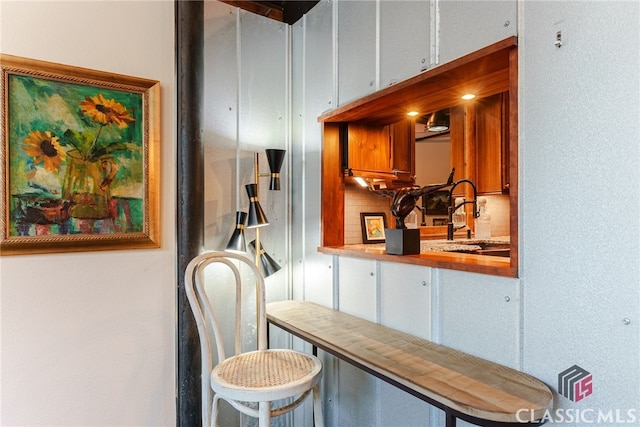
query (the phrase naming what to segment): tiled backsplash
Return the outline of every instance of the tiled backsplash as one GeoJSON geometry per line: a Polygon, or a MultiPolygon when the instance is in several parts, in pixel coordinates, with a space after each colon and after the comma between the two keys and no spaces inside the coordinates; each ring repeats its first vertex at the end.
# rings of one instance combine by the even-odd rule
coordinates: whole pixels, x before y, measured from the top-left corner
{"type": "Polygon", "coordinates": [[[345,185],[345,244],[362,244],[362,237],[360,212],[381,212],[386,215],[387,225],[390,226],[393,219],[389,211],[390,207],[391,198],[380,196],[361,187],[356,185],[345,185]]]}
{"type": "Polygon", "coordinates": [[[510,236],[509,215],[510,210],[509,205],[509,195],[488,195],[483,197],[487,198],[486,210],[491,216],[491,234],[493,237],[502,236],[510,236]]]}

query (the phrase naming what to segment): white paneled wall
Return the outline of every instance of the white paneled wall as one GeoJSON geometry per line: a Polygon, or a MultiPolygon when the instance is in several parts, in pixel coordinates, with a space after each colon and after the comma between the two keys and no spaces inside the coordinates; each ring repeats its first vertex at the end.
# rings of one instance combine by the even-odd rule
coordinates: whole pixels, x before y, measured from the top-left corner
{"type": "Polygon", "coordinates": [[[384,1],[379,4],[380,13],[379,18],[379,38],[380,42],[379,55],[379,81],[376,89],[381,89],[417,74],[424,69],[429,68],[431,63],[431,48],[430,23],[431,15],[430,10],[432,2],[422,1],[401,0],[399,1],[384,1]]]}
{"type": "Polygon", "coordinates": [[[301,252],[294,252],[294,257],[302,264],[304,283],[293,283],[294,289],[300,288],[297,295],[304,299],[328,306],[333,306],[333,257],[318,253],[317,249],[320,243],[320,198],[321,184],[320,179],[322,144],[321,127],[316,118],[323,112],[332,109],[336,105],[333,88],[335,77],[334,62],[333,2],[321,1],[300,21],[294,25],[294,46],[302,44],[293,51],[301,56],[292,56],[293,67],[297,72],[294,76],[295,85],[293,91],[294,99],[301,101],[294,108],[294,123],[299,123],[294,129],[293,144],[303,146],[299,156],[293,160],[303,174],[293,175],[292,189],[295,199],[292,207],[294,219],[300,224],[292,236],[293,245],[299,245],[301,252]]]}
{"type": "Polygon", "coordinates": [[[337,42],[334,47],[337,51],[338,89],[338,104],[343,105],[375,91],[377,87],[377,3],[373,1],[339,1],[335,3],[337,10],[336,18],[337,30],[337,42]]]}
{"type": "MultiPolygon", "coordinates": [[[[303,204],[305,251],[301,256],[305,273],[304,289],[298,293],[309,299],[420,336],[437,340],[441,338],[463,350],[492,357],[498,351],[497,359],[517,367],[520,345],[519,281],[515,279],[494,280],[491,276],[468,274],[448,275],[429,268],[336,256],[332,273],[331,257],[317,254],[320,186],[318,174],[321,130],[316,117],[326,110],[349,102],[418,73],[423,69],[436,64],[438,52],[443,49],[451,58],[465,54],[516,33],[515,2],[491,2],[487,11],[484,6],[474,5],[474,14],[466,13],[463,20],[443,19],[437,6],[453,11],[456,5],[443,5],[448,2],[380,1],[322,1],[293,27],[294,69],[303,72],[302,78],[295,75],[293,95],[303,116],[300,127],[303,163],[302,176],[294,176],[292,187],[294,194],[300,182],[306,186],[298,195],[303,204]],[[463,41],[447,39],[448,45],[442,40],[441,29],[463,26],[479,28],[491,25],[481,20],[490,15],[492,23],[502,18],[499,30],[463,41]],[[489,337],[491,348],[481,345],[483,336],[489,337]],[[506,19],[512,20],[509,29],[502,25],[506,19]],[[509,304],[504,300],[507,295],[512,295],[509,304]],[[474,327],[473,335],[464,329],[474,327]]],[[[437,412],[423,402],[329,356],[325,356],[325,404],[330,425],[375,426],[440,424],[442,420],[437,412]]],[[[386,212],[389,201],[379,197],[378,202],[363,206],[346,206],[345,238],[354,243],[359,243],[359,212],[377,205],[386,212]]]]}
{"type": "MultiPolygon", "coordinates": [[[[290,238],[293,296],[333,307],[534,374],[554,388],[559,372],[575,363],[594,373],[595,394],[577,404],[557,395],[557,407],[633,408],[640,399],[639,325],[640,321],[639,268],[640,147],[638,92],[639,58],[637,24],[640,20],[638,2],[432,1],[322,1],[290,29],[289,63],[284,52],[288,37],[280,38],[278,25],[251,18],[242,18],[242,63],[254,61],[244,56],[252,47],[273,50],[272,68],[291,64],[290,112],[290,238]],[[519,113],[520,217],[520,278],[514,279],[319,254],[322,129],[316,118],[322,113],[418,73],[424,67],[444,63],[512,35],[519,35],[520,86],[519,113]],[[595,110],[616,124],[605,129],[590,118],[595,110]],[[268,46],[250,38],[267,30],[268,46]],[[563,48],[553,46],[558,30],[563,30],[563,48]],[[627,218],[619,227],[615,218],[627,218]]],[[[324,392],[326,424],[338,426],[442,426],[442,414],[411,396],[321,352],[325,365],[324,392]]],[[[236,116],[218,105],[211,137],[220,139],[220,159],[229,158],[226,166],[212,164],[209,174],[235,174],[231,150],[253,144],[262,132],[244,128],[229,136],[226,116],[242,118],[238,127],[273,125],[266,135],[289,132],[278,123],[280,105],[287,100],[256,84],[253,66],[220,78],[238,79],[246,92],[239,108],[251,108],[236,116]]],[[[228,18],[220,18],[220,37],[215,54],[229,59],[219,72],[236,67],[235,52],[227,46],[234,41],[234,30],[223,28],[228,18]]],[[[219,224],[236,211],[231,197],[210,203],[224,203],[213,217],[211,227],[230,230],[230,224],[219,224]]]]}
{"type": "MultiPolygon", "coordinates": [[[[288,298],[289,218],[289,161],[287,156],[281,172],[281,191],[269,191],[269,169],[264,149],[268,148],[285,149],[290,157],[289,64],[289,26],[232,7],[216,1],[206,1],[205,6],[205,80],[204,113],[205,195],[205,246],[209,249],[223,250],[234,227],[236,210],[248,212],[249,200],[244,185],[258,182],[260,191],[259,200],[270,224],[260,229],[260,240],[263,247],[283,268],[268,279],[268,300],[288,298]],[[258,171],[260,176],[256,182],[255,154],[258,155],[258,171]]],[[[247,229],[245,235],[248,243],[256,238],[257,230],[247,229]]]]}
{"type": "MultiPolygon", "coordinates": [[[[267,301],[282,300],[292,297],[290,274],[292,270],[290,247],[291,214],[290,203],[291,124],[290,31],[290,26],[214,1],[205,1],[204,107],[203,124],[204,128],[205,182],[205,248],[216,250],[224,249],[234,227],[236,210],[248,212],[249,201],[244,185],[257,182],[259,186],[259,202],[269,222],[268,226],[259,228],[261,244],[282,269],[266,279],[267,301]],[[266,148],[287,149],[284,165],[280,171],[281,191],[269,191],[269,168],[265,153],[266,148]],[[256,153],[258,162],[256,179],[256,153]]],[[[238,412],[225,407],[221,415],[221,424],[237,423],[238,412]]],[[[274,332],[272,338],[274,342],[288,344],[288,338],[281,333],[274,332]]],[[[257,238],[257,229],[245,229],[247,244],[257,238]]],[[[287,425],[293,418],[287,416],[274,419],[275,425],[287,425]]],[[[232,297],[230,293],[219,292],[216,298],[229,301],[232,297]]],[[[307,414],[299,410],[295,416],[303,420],[307,414]]],[[[245,425],[254,425],[255,420],[247,418],[245,425]]],[[[292,155],[300,156],[300,149],[292,155]]],[[[248,256],[255,257],[250,250],[248,256]]]]}
{"type": "Polygon", "coordinates": [[[438,40],[439,64],[444,63],[465,55],[486,46],[511,36],[517,35],[517,1],[455,0],[441,0],[436,2],[439,12],[438,40]]]}

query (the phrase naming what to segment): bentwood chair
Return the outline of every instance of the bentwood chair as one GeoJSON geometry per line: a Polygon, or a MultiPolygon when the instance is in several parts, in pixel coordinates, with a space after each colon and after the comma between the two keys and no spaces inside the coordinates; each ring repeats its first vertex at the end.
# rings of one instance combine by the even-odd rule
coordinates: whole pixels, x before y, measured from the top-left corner
{"type": "MultiPolygon", "coordinates": [[[[268,349],[267,328],[265,308],[265,289],[264,278],[254,263],[245,256],[224,252],[207,252],[192,259],[185,270],[185,291],[196,322],[201,346],[202,419],[204,426],[218,426],[219,399],[225,400],[240,412],[259,419],[259,427],[269,427],[270,418],[289,412],[301,404],[311,392],[313,398],[314,423],[316,427],[323,427],[322,406],[319,391],[322,369],[322,363],[314,356],[287,349],[268,349]],[[235,280],[235,291],[234,338],[235,350],[233,356],[227,357],[224,349],[222,329],[213,308],[217,290],[224,276],[217,268],[214,275],[206,269],[214,264],[225,266],[232,272],[235,280]],[[247,311],[250,305],[256,306],[257,350],[242,352],[242,333],[244,325],[242,310],[247,311]],[[255,302],[248,304],[246,300],[253,300],[253,294],[243,299],[243,292],[242,280],[248,277],[255,285],[255,302]],[[210,297],[205,290],[205,279],[214,285],[209,290],[210,297]],[[217,363],[214,367],[212,343],[217,351],[217,363]],[[284,402],[279,407],[272,407],[272,402],[277,402],[284,402]]],[[[222,306],[230,304],[222,301],[222,306]]]]}

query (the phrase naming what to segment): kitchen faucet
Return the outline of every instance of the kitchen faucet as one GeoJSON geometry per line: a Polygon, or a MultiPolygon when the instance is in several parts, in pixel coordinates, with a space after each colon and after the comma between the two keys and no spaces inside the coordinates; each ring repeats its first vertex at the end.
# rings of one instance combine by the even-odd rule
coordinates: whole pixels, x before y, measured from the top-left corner
{"type": "Polygon", "coordinates": [[[454,232],[456,230],[464,227],[466,224],[462,226],[458,227],[454,227],[453,219],[453,215],[456,210],[466,204],[473,203],[473,219],[478,218],[479,214],[477,210],[477,190],[475,184],[471,180],[467,179],[462,179],[452,184],[449,193],[450,204],[448,208],[447,236],[447,240],[453,240],[454,232]],[[455,189],[458,185],[465,183],[470,184],[473,190],[473,201],[464,201],[456,205],[453,197],[453,193],[455,189]]]}

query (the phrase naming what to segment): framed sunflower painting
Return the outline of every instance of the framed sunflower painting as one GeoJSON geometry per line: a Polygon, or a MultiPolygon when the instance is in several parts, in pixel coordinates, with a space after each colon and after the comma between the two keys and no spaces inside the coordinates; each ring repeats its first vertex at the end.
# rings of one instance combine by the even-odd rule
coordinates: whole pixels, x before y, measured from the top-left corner
{"type": "Polygon", "coordinates": [[[0,54],[2,109],[0,115],[0,154],[2,205],[0,255],[36,253],[159,247],[159,84],[155,81],[0,54]]]}

